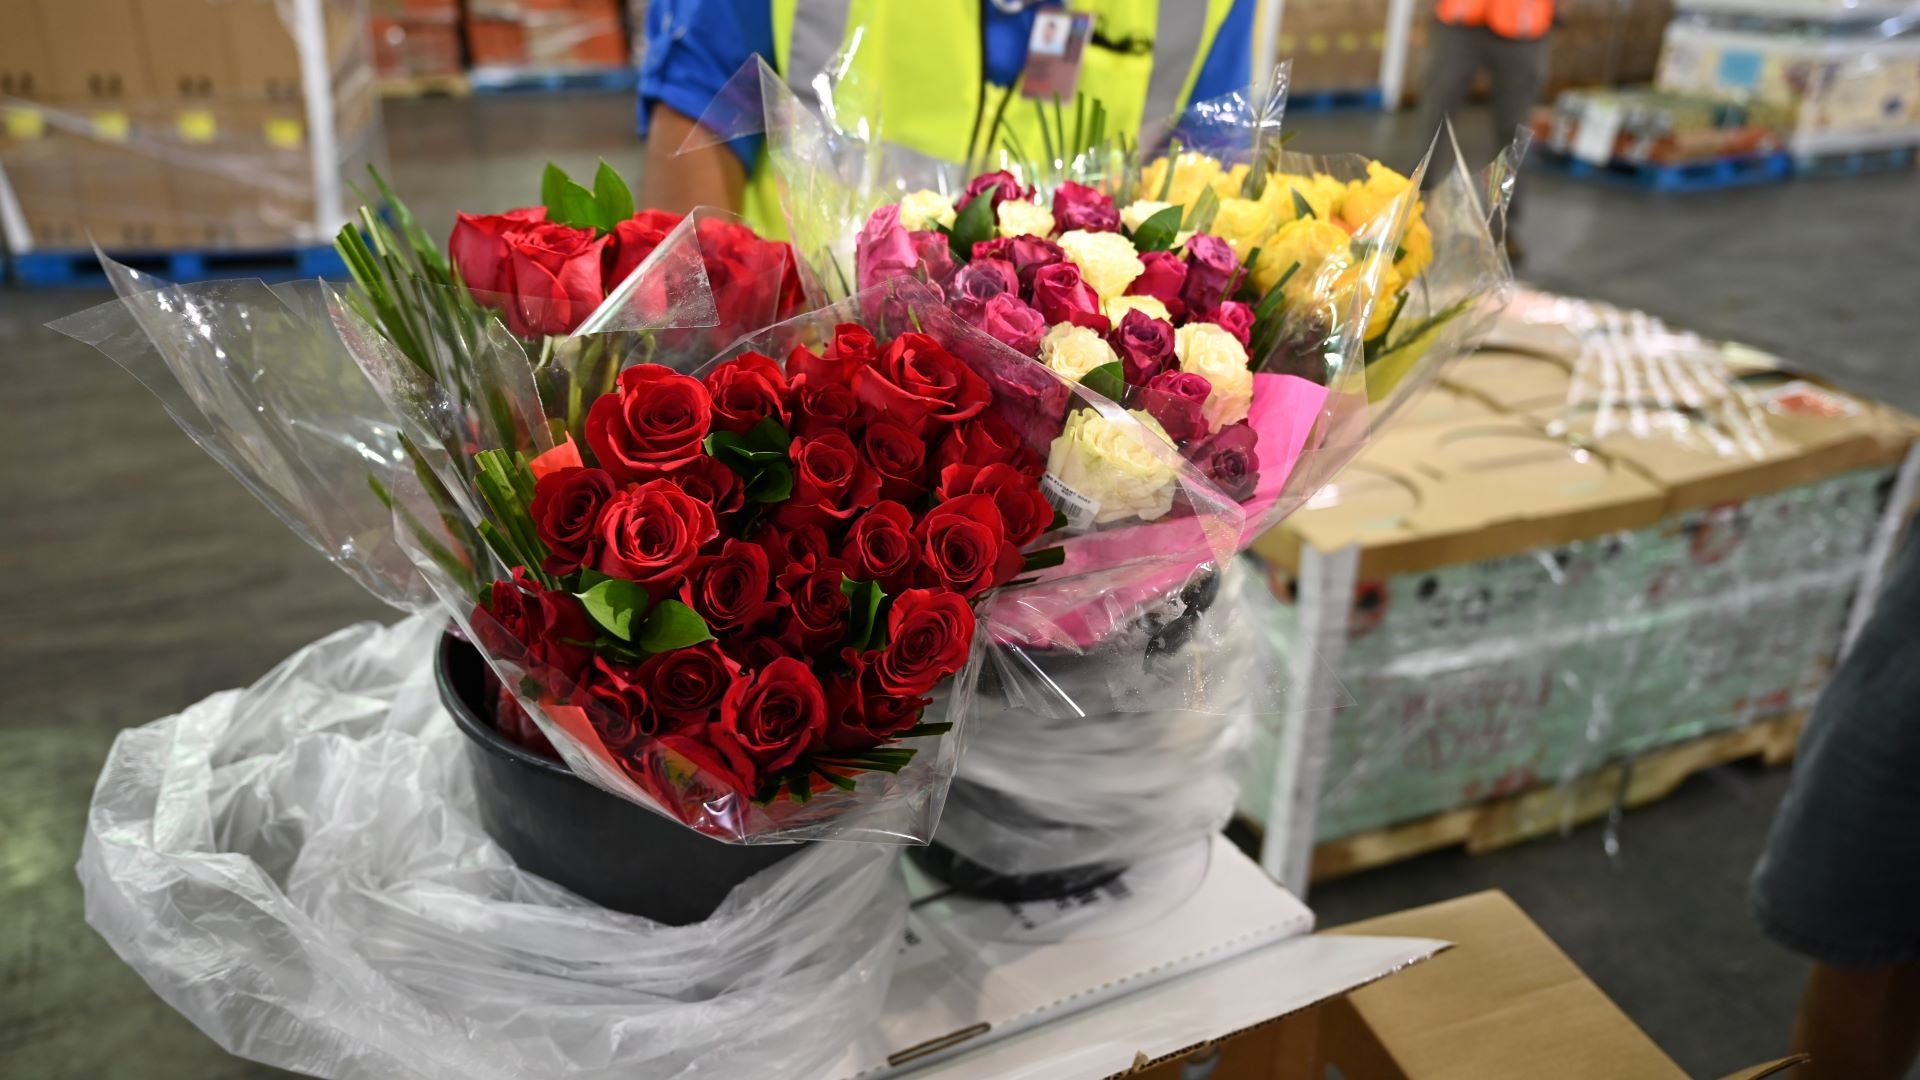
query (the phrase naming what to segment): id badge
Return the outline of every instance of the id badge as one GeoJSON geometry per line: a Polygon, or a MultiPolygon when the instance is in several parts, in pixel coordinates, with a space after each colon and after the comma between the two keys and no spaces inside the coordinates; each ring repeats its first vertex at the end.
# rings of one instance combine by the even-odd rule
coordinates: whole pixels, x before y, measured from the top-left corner
{"type": "Polygon", "coordinates": [[[1093,23],[1092,14],[1051,8],[1035,14],[1021,86],[1023,96],[1037,101],[1073,100],[1085,46],[1090,37],[1093,23]]]}

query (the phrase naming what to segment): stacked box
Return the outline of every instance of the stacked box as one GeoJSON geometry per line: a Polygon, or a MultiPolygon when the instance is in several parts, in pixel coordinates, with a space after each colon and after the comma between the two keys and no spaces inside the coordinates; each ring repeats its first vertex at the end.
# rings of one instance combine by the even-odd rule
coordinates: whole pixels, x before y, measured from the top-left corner
{"type": "MultiPolygon", "coordinates": [[[[1891,495],[1914,434],[1911,422],[1880,408],[1775,372],[1746,373],[1739,389],[1768,411],[1769,429],[1758,451],[1723,453],[1725,441],[1699,428],[1717,414],[1688,412],[1695,429],[1656,424],[1636,435],[1566,407],[1574,382],[1573,356],[1519,353],[1555,347],[1532,327],[1523,345],[1464,359],[1436,392],[1441,401],[1404,417],[1311,505],[1255,545],[1280,597],[1293,600],[1346,564],[1354,574],[1353,600],[1344,610],[1314,613],[1294,604],[1273,632],[1285,644],[1337,641],[1330,669],[1311,677],[1345,693],[1295,687],[1303,702],[1347,702],[1315,722],[1313,707],[1290,713],[1288,724],[1320,723],[1315,838],[1325,840],[1390,825],[1575,777],[1651,748],[1802,709],[1810,703],[1841,646],[1857,588],[1884,552],[1891,495]]],[[[1259,822],[1268,815],[1285,728],[1265,730],[1248,758],[1241,810],[1259,822]]]]}
{"type": "Polygon", "coordinates": [[[628,63],[628,45],[617,0],[469,0],[465,21],[472,67],[500,75],[523,69],[531,71],[558,71],[622,67],[628,63]]]}
{"type": "MultiPolygon", "coordinates": [[[[1556,7],[1556,22],[1549,38],[1548,93],[1570,88],[1641,83],[1651,80],[1657,67],[1664,31],[1673,13],[1673,0],[1562,0],[1556,7]]],[[[1430,45],[1431,15],[1417,15],[1409,39],[1406,84],[1412,97],[1423,89],[1430,45]]],[[[1484,73],[1476,91],[1483,93],[1489,88],[1484,73]]]]}
{"type": "Polygon", "coordinates": [[[1278,58],[1292,59],[1291,89],[1299,93],[1363,90],[1379,85],[1388,0],[1293,0],[1285,5],[1276,46],[1278,58]]]}
{"type": "Polygon", "coordinates": [[[455,0],[374,0],[370,14],[373,68],[380,79],[394,81],[455,76],[463,70],[459,1],[455,0]]]}
{"type": "Polygon", "coordinates": [[[0,0],[0,83],[16,90],[0,100],[0,213],[10,251],[85,249],[90,237],[112,250],[273,247],[325,241],[344,223],[339,197],[343,176],[358,177],[378,148],[378,116],[365,43],[365,11],[358,3],[303,0],[285,9],[324,38],[303,51],[272,0],[0,0]],[[309,99],[303,65],[311,65],[325,98],[309,99]]]}

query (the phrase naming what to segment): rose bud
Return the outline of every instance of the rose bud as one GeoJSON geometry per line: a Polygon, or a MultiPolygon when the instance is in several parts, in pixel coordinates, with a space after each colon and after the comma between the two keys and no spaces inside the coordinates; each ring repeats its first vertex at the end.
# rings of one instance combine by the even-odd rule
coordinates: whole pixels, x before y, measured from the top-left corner
{"type": "Polygon", "coordinates": [[[902,333],[889,344],[876,363],[855,373],[852,388],[871,413],[891,419],[923,437],[933,425],[954,423],[981,413],[991,401],[991,391],[980,377],[933,338],[920,332],[902,333]]]}
{"type": "Polygon", "coordinates": [[[1040,455],[1023,441],[1018,432],[996,414],[986,413],[972,420],[956,425],[936,447],[930,469],[936,478],[950,465],[958,463],[981,466],[998,463],[1010,464],[1024,474],[1037,479],[1045,472],[1045,464],[1040,455]]]}
{"type": "Polygon", "coordinates": [[[1013,263],[996,257],[972,260],[955,274],[949,294],[954,309],[962,318],[975,325],[987,302],[997,296],[1019,290],[1019,281],[1013,263]]]}
{"type": "Polygon", "coordinates": [[[1185,312],[1185,305],[1181,297],[1188,275],[1187,263],[1179,256],[1169,251],[1156,251],[1142,254],[1143,271],[1128,287],[1128,294],[1152,297],[1161,301],[1173,319],[1179,319],[1185,312]]]}
{"type": "Polygon", "coordinates": [[[974,261],[989,258],[1001,259],[1010,262],[1014,267],[1022,290],[1031,290],[1035,273],[1041,268],[1065,261],[1065,254],[1058,245],[1042,237],[1023,235],[1015,237],[1001,237],[975,243],[971,254],[974,261]]]}
{"type": "Polygon", "coordinates": [[[683,220],[682,215],[652,209],[638,211],[631,219],[616,223],[608,239],[605,280],[610,292],[624,283],[683,220]]]}
{"type": "Polygon", "coordinates": [[[686,590],[685,601],[704,618],[714,633],[749,629],[772,618],[780,608],[769,597],[773,575],[767,553],[760,545],[728,538],[718,554],[705,559],[686,590]]]}
{"type": "Polygon", "coordinates": [[[754,542],[768,552],[771,567],[783,568],[791,564],[805,563],[816,566],[829,556],[829,544],[824,529],[812,524],[797,524],[785,527],[765,526],[754,542]]]}
{"type": "Polygon", "coordinates": [[[949,466],[943,472],[937,494],[943,503],[968,495],[986,495],[993,500],[1002,517],[1009,542],[1018,547],[1026,545],[1047,531],[1054,519],[1054,508],[1034,480],[1006,464],[995,464],[982,467],[958,464],[949,466]]]}
{"type": "Polygon", "coordinates": [[[1016,178],[1006,169],[979,175],[970,182],[955,205],[962,210],[978,195],[987,194],[995,208],[1005,199],[1029,199],[1032,194],[1032,188],[1021,186],[1016,178]]]}
{"type": "Polygon", "coordinates": [[[1102,314],[1098,295],[1082,278],[1080,270],[1071,262],[1061,262],[1043,267],[1036,272],[1033,283],[1033,305],[1050,325],[1065,323],[1089,328],[1104,335],[1110,328],[1109,320],[1102,314]]]}
{"type": "Polygon", "coordinates": [[[696,500],[708,504],[718,516],[723,516],[740,510],[744,504],[744,488],[737,474],[716,459],[703,456],[663,477],[696,500]]]}
{"type": "Polygon", "coordinates": [[[1141,311],[1129,310],[1108,338],[1123,365],[1125,383],[1130,386],[1143,386],[1174,364],[1174,329],[1169,322],[1154,318],[1141,311]]]}
{"type": "Polygon", "coordinates": [[[879,478],[879,498],[904,502],[910,501],[925,493],[925,459],[927,447],[924,441],[904,427],[886,420],[875,420],[861,436],[860,449],[863,458],[879,478]]]}
{"type": "Polygon", "coordinates": [[[655,364],[641,364],[622,371],[617,391],[600,397],[590,408],[586,422],[586,438],[599,465],[621,482],[642,482],[687,465],[704,455],[703,444],[711,428],[712,406],[709,392],[700,381],[655,364]]]}
{"type": "Polygon", "coordinates": [[[590,229],[580,229],[543,222],[502,236],[509,250],[512,300],[505,309],[507,327],[517,336],[530,339],[569,334],[606,298],[602,277],[602,256],[606,241],[590,229]]]}
{"type": "Polygon", "coordinates": [[[827,720],[824,690],[805,662],[782,657],[751,677],[737,679],[723,699],[720,718],[709,731],[715,745],[739,772],[765,778],[794,766],[803,754],[815,748],[824,738],[827,720]]]}
{"type": "Polygon", "coordinates": [[[778,575],[778,586],[788,600],[785,610],[786,616],[779,635],[780,641],[797,655],[815,655],[844,638],[849,630],[850,606],[848,597],[842,587],[846,568],[834,560],[828,560],[818,567],[802,564],[789,567],[778,575]]]}
{"type": "Polygon", "coordinates": [[[1139,392],[1137,404],[1162,425],[1168,436],[1176,445],[1183,446],[1207,433],[1209,426],[1204,411],[1204,406],[1213,387],[1204,376],[1190,372],[1169,371],[1156,376],[1139,392]]]}
{"type": "Polygon", "coordinates": [[[857,429],[859,403],[848,382],[817,382],[810,378],[800,384],[795,395],[795,420],[793,434],[799,438],[814,439],[829,431],[847,432],[857,429]]]}
{"type": "Polygon", "coordinates": [[[659,733],[660,725],[652,710],[638,667],[610,662],[605,657],[596,657],[587,676],[587,685],[576,701],[588,710],[589,719],[604,744],[618,757],[626,757],[642,739],[659,733]]]}
{"type": "Polygon", "coordinates": [[[528,207],[491,215],[456,214],[456,222],[449,241],[450,260],[464,282],[480,303],[494,308],[503,306],[512,288],[510,251],[506,238],[507,234],[523,231],[546,221],[545,207],[528,207]]]}
{"type": "Polygon", "coordinates": [[[1201,318],[1233,293],[1243,273],[1238,259],[1227,242],[1211,235],[1201,234],[1190,239],[1186,246],[1188,271],[1181,297],[1188,312],[1201,318]]]}
{"type": "Polygon", "coordinates": [[[760,671],[774,660],[794,655],[777,637],[765,635],[750,635],[744,637],[733,635],[720,643],[724,651],[747,671],[760,671]]]}
{"type": "Polygon", "coordinates": [[[679,731],[698,728],[712,719],[728,691],[740,675],[740,667],[712,641],[672,650],[649,657],[638,666],[635,677],[644,688],[660,731],[679,731]]]}
{"type": "Polygon", "coordinates": [[[1054,194],[1053,213],[1059,231],[1117,231],[1121,225],[1118,211],[1108,195],[1093,188],[1069,181],[1061,184],[1054,194]]]}
{"type": "Polygon", "coordinates": [[[814,439],[794,439],[789,450],[794,476],[792,495],[776,512],[776,520],[784,525],[798,523],[824,526],[829,521],[843,521],[878,497],[881,477],[863,459],[850,438],[842,431],[826,431],[814,439]]]}
{"type": "Polygon", "coordinates": [[[888,644],[872,662],[871,675],[877,686],[891,696],[914,697],[928,693],[943,679],[961,670],[969,657],[976,620],[969,603],[954,593],[910,588],[893,599],[887,612],[888,644]]]}
{"type": "Polygon", "coordinates": [[[985,495],[967,495],[942,503],[921,520],[914,535],[920,568],[917,579],[929,587],[942,586],[969,598],[1013,579],[1023,562],[1017,546],[1010,542],[1003,519],[993,499],[985,495]]]}
{"type": "Polygon", "coordinates": [[[1006,293],[987,300],[976,327],[1021,354],[1030,357],[1035,355],[1047,330],[1046,322],[1039,312],[1010,293],[1006,293]]]}
{"type": "Polygon", "coordinates": [[[600,469],[568,468],[544,476],[536,483],[530,511],[539,538],[549,551],[541,569],[554,574],[569,575],[594,559],[597,534],[595,528],[602,508],[616,493],[618,486],[609,474],[600,469]]]}
{"type": "Polygon", "coordinates": [[[1254,316],[1252,307],[1242,302],[1229,300],[1221,303],[1199,321],[1211,322],[1224,328],[1236,338],[1244,348],[1250,346],[1250,337],[1254,316]]]}
{"type": "Polygon", "coordinates": [[[880,688],[871,674],[869,659],[879,659],[878,652],[863,656],[850,648],[840,654],[847,671],[833,676],[826,685],[829,716],[826,744],[832,750],[853,751],[868,749],[890,742],[918,723],[931,698],[893,695],[880,688]]]}
{"type": "Polygon", "coordinates": [[[756,352],[749,352],[721,364],[708,373],[704,381],[712,402],[714,429],[742,434],[762,420],[773,419],[784,428],[790,424],[786,401],[788,388],[786,376],[772,359],[756,352]]]}
{"type": "Polygon", "coordinates": [[[849,565],[848,576],[858,580],[879,582],[888,593],[895,593],[908,578],[916,563],[915,546],[913,537],[914,515],[905,505],[890,501],[882,501],[860,516],[850,528],[840,552],[840,559],[849,565]]]}
{"type": "Polygon", "coordinates": [[[919,263],[920,257],[910,233],[899,223],[899,208],[896,203],[878,208],[862,226],[856,238],[855,257],[858,288],[863,291],[878,283],[897,277],[910,276],[919,263]]]}
{"type": "Polygon", "coordinates": [[[1235,501],[1244,501],[1253,495],[1259,480],[1259,461],[1256,449],[1258,435],[1245,421],[1227,425],[1214,434],[1187,447],[1183,452],[1217,488],[1235,501]]]}
{"type": "Polygon", "coordinates": [[[558,677],[577,684],[594,657],[588,645],[598,633],[578,600],[568,593],[546,591],[528,577],[524,568],[514,568],[512,581],[492,581],[487,599],[476,606],[472,619],[475,641],[491,655],[525,666],[531,674],[543,681],[558,677]]]}
{"type": "Polygon", "coordinates": [[[924,279],[944,292],[956,274],[956,267],[948,237],[936,231],[926,231],[909,233],[918,259],[917,271],[924,274],[924,279]]]}
{"type": "Polygon", "coordinates": [[[687,574],[702,548],[719,534],[712,507],[693,498],[669,480],[654,480],[616,495],[603,509],[597,527],[600,549],[595,569],[607,575],[636,582],[657,598],[678,589],[679,580],[687,574]]]}

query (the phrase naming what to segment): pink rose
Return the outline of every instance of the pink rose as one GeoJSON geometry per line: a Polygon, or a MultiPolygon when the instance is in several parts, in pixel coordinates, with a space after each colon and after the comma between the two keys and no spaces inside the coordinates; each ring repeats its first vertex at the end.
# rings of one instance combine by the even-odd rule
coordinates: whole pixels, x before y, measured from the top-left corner
{"type": "Polygon", "coordinates": [[[1070,262],[1060,262],[1040,268],[1035,275],[1033,283],[1033,305],[1050,325],[1066,323],[1089,328],[1100,334],[1106,334],[1111,323],[1101,312],[1097,293],[1083,280],[1078,268],[1070,262]]]}
{"type": "Polygon", "coordinates": [[[1057,228],[1063,232],[1074,230],[1101,232],[1119,231],[1121,220],[1110,196],[1093,188],[1069,181],[1062,184],[1055,192],[1052,209],[1057,228]]]}
{"type": "Polygon", "coordinates": [[[969,184],[956,205],[963,209],[978,195],[987,193],[996,212],[1000,203],[1008,198],[1024,200],[1032,196],[1032,187],[1022,187],[1010,172],[1002,170],[975,177],[969,184]]]}
{"type": "Polygon", "coordinates": [[[1212,322],[1227,330],[1238,339],[1243,347],[1250,346],[1250,335],[1254,317],[1253,309],[1247,304],[1237,301],[1228,300],[1222,302],[1197,321],[1212,322]]]}
{"type": "Polygon", "coordinates": [[[976,326],[987,334],[1025,356],[1036,356],[1048,326],[1040,313],[1010,293],[1003,293],[986,302],[976,326]]]}
{"type": "Polygon", "coordinates": [[[919,255],[911,235],[899,222],[899,206],[891,203],[875,211],[861,229],[856,240],[856,275],[859,288],[863,291],[878,282],[899,276],[911,274],[919,262],[919,255]]]}
{"type": "Polygon", "coordinates": [[[1159,300],[1167,307],[1170,316],[1177,320],[1185,313],[1185,304],[1180,297],[1188,276],[1187,263],[1179,256],[1166,251],[1144,253],[1141,257],[1145,270],[1129,285],[1128,294],[1150,296],[1159,300]]]}
{"type": "Polygon", "coordinates": [[[1064,251],[1050,240],[1029,235],[1008,238],[1004,237],[975,243],[971,256],[974,261],[989,258],[1003,259],[1012,263],[1022,288],[1030,289],[1035,275],[1043,267],[1066,261],[1064,251]]]}
{"type": "Polygon", "coordinates": [[[1018,276],[1012,263],[1003,259],[985,258],[972,260],[954,275],[949,293],[953,308],[962,318],[976,325],[988,301],[1004,293],[1017,292],[1019,285],[1018,276]]]}
{"type": "Polygon", "coordinates": [[[1205,377],[1197,373],[1169,371],[1153,376],[1137,394],[1137,403],[1159,422],[1176,445],[1184,445],[1207,434],[1208,424],[1203,413],[1203,405],[1211,393],[1211,385],[1205,377]]]}

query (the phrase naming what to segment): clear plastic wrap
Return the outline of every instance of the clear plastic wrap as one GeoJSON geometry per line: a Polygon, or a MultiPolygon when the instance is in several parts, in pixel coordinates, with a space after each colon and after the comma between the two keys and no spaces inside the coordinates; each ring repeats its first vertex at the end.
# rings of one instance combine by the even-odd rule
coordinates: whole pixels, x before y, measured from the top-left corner
{"type": "Polygon", "coordinates": [[[392,627],[352,626],[299,651],[248,690],[220,692],[174,716],[120,734],[94,795],[79,866],[89,924],[166,1000],[232,1054],[332,1080],[815,1075],[828,1069],[880,1010],[908,913],[894,848],[879,845],[817,844],[742,883],[710,919],[676,928],[602,909],[517,868],[480,828],[461,735],[436,701],[430,668],[439,622],[415,616],[392,627]]]}

